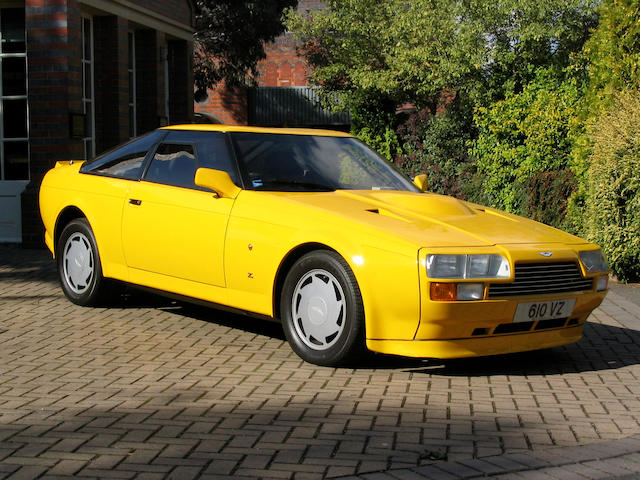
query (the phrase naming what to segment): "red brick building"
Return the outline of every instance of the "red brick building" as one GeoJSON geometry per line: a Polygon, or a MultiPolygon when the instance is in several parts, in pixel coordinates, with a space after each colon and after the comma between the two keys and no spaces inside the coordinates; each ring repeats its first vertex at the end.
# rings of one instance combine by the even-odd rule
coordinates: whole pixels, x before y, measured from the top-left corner
{"type": "MultiPolygon", "coordinates": [[[[208,97],[195,105],[195,111],[205,114],[222,123],[229,124],[271,126],[296,126],[326,127],[342,129],[348,128],[350,120],[348,114],[332,114],[320,108],[316,90],[308,85],[307,72],[305,61],[297,52],[297,44],[292,34],[286,33],[265,46],[266,58],[258,64],[258,86],[250,89],[229,89],[221,85],[210,91],[208,97]]],[[[325,2],[321,0],[300,0],[296,9],[300,12],[314,11],[325,7],[325,2]]]]}
{"type": "Polygon", "coordinates": [[[193,8],[190,0],[0,0],[0,71],[2,76],[0,87],[0,241],[42,245],[42,231],[37,202],[38,189],[43,175],[58,160],[88,158],[130,138],[163,124],[189,121],[193,113],[193,78],[191,60],[193,28],[193,8]]]}

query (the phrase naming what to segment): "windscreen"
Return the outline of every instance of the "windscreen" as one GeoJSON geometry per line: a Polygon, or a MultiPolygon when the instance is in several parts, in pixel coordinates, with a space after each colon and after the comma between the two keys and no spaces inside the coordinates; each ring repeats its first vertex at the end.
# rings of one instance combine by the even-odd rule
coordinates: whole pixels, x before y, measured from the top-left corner
{"type": "Polygon", "coordinates": [[[246,188],[257,190],[282,191],[329,191],[341,189],[419,191],[412,183],[364,144],[354,138],[307,135],[233,132],[232,136],[237,157],[246,178],[246,188]]]}

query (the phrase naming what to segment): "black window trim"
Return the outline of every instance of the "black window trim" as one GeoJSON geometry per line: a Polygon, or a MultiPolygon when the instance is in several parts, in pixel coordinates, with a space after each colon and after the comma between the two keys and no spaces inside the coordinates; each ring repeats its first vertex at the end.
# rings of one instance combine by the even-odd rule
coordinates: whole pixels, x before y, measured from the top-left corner
{"type": "MultiPolygon", "coordinates": [[[[221,134],[225,143],[230,165],[233,170],[240,185],[238,185],[242,190],[246,189],[245,173],[241,171],[240,166],[231,137],[228,132],[222,131],[214,131],[183,129],[164,129],[160,128],[143,134],[129,141],[119,145],[99,155],[104,156],[111,152],[154,132],[158,131],[162,133],[158,140],[147,150],[143,161],[140,175],[136,178],[128,178],[116,175],[104,173],[92,170],[86,170],[85,166],[89,167],[97,157],[83,163],[79,173],[123,180],[140,182],[144,180],[151,162],[159,146],[164,143],[171,132],[184,132],[195,133],[203,136],[209,133],[221,134]]],[[[189,145],[193,148],[196,158],[196,162],[197,168],[201,168],[200,165],[197,144],[193,141],[176,141],[172,144],[179,145],[189,145]]],[[[176,186],[163,183],[147,181],[159,185],[176,186]]],[[[204,191],[202,190],[190,188],[193,190],[204,191]]],[[[189,188],[187,187],[176,187],[179,188],[189,188]]]]}
{"type": "MultiPolygon", "coordinates": [[[[123,180],[140,182],[146,170],[149,160],[149,156],[152,151],[155,153],[158,145],[162,143],[167,134],[165,132],[154,145],[152,145],[147,151],[142,163],[141,174],[136,178],[127,178],[122,176],[99,172],[94,170],[85,170],[85,166],[89,167],[97,157],[95,157],[89,161],[85,161],[81,167],[79,173],[123,180]]],[[[128,142],[119,145],[110,150],[100,155],[101,156],[109,154],[110,152],[120,148],[141,138],[142,137],[152,133],[150,131],[128,142]]]]}

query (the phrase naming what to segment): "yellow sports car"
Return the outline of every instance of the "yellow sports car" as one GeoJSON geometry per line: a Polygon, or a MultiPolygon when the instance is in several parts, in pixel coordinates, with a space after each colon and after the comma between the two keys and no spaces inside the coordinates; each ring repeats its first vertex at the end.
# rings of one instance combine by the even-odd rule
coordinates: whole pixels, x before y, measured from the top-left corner
{"type": "Polygon", "coordinates": [[[86,162],[60,162],[45,175],[39,195],[47,245],[56,258],[63,292],[76,305],[93,305],[104,300],[116,280],[148,288],[181,298],[202,301],[248,314],[280,320],[292,349],[306,361],[323,365],[345,364],[365,348],[372,351],[415,357],[450,358],[507,353],[552,347],[579,341],[587,316],[602,302],[608,287],[608,267],[599,247],[574,236],[527,219],[441,195],[424,192],[425,175],[410,182],[358,140],[341,132],[295,129],[273,129],[216,125],[183,125],[158,129],[86,162]]]}

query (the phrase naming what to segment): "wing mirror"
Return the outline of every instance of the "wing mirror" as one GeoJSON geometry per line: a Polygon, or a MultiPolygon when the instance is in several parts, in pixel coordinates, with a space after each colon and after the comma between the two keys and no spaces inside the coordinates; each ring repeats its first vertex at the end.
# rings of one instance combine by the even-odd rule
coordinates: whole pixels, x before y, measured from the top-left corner
{"type": "Polygon", "coordinates": [[[421,175],[416,175],[413,180],[413,183],[423,192],[427,191],[428,187],[428,176],[425,174],[419,174],[421,175]]]}
{"type": "Polygon", "coordinates": [[[210,189],[216,193],[218,197],[235,199],[241,189],[234,184],[227,172],[205,168],[198,168],[195,175],[195,184],[198,186],[210,189]]]}

